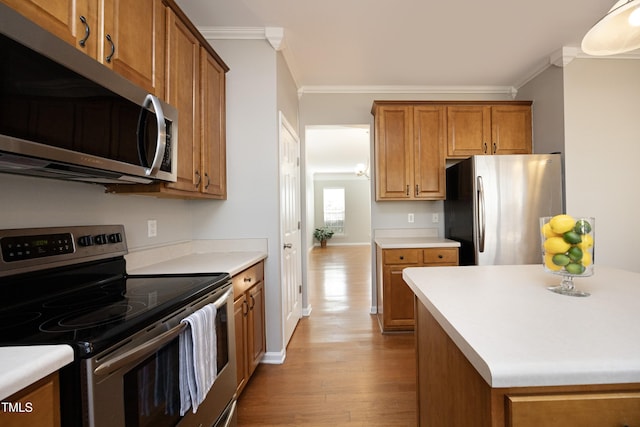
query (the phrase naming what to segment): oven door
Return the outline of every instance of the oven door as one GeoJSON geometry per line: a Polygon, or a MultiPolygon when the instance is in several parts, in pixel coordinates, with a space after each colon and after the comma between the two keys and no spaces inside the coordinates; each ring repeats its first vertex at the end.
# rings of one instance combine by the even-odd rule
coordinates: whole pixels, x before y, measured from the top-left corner
{"type": "Polygon", "coordinates": [[[229,283],[183,309],[95,357],[84,361],[83,372],[83,400],[87,399],[84,411],[85,425],[99,427],[125,426],[129,427],[200,426],[213,426],[223,414],[234,420],[235,405],[234,396],[236,388],[235,335],[233,309],[233,290],[229,283]],[[215,303],[217,310],[216,323],[218,375],[204,402],[195,414],[190,411],[180,418],[179,369],[179,335],[187,326],[179,322],[185,317],[210,303],[215,303]]]}

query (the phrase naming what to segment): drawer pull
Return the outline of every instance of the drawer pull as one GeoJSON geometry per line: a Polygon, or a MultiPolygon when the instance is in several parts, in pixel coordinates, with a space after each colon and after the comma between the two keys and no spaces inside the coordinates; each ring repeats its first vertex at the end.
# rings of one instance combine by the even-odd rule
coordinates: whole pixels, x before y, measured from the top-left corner
{"type": "Polygon", "coordinates": [[[400,256],[399,258],[400,260],[404,260],[404,256],[400,256]]]}
{"type": "Polygon", "coordinates": [[[252,278],[250,277],[245,277],[243,280],[245,283],[253,281],[252,280],[252,278]]]}
{"type": "Polygon", "coordinates": [[[79,18],[82,24],[84,25],[85,33],[84,37],[79,41],[79,45],[84,48],[88,39],[90,35],[90,27],[85,17],[84,16],[80,16],[79,18]]]}
{"type": "Polygon", "coordinates": [[[443,258],[443,255],[442,254],[438,254],[438,258],[441,259],[443,258]]]}

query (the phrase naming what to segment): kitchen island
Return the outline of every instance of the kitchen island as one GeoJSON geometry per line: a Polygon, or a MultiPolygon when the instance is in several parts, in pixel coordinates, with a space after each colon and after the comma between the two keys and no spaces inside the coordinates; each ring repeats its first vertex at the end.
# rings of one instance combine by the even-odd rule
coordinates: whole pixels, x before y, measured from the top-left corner
{"type": "Polygon", "coordinates": [[[587,298],[568,297],[550,292],[545,288],[559,283],[561,277],[544,272],[540,265],[520,266],[485,266],[406,268],[402,276],[416,296],[416,335],[418,370],[418,425],[439,426],[516,426],[640,426],[640,274],[597,266],[593,277],[576,279],[576,287],[591,293],[587,298]]]}

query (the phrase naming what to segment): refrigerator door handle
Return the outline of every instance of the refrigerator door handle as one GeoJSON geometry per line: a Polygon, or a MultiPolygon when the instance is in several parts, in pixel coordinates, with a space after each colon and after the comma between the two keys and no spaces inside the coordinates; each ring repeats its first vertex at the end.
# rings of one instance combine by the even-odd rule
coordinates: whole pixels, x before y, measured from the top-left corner
{"type": "Polygon", "coordinates": [[[478,246],[479,252],[484,252],[485,242],[485,207],[484,192],[482,176],[477,176],[477,188],[478,206],[477,215],[479,238],[479,242],[478,246]]]}

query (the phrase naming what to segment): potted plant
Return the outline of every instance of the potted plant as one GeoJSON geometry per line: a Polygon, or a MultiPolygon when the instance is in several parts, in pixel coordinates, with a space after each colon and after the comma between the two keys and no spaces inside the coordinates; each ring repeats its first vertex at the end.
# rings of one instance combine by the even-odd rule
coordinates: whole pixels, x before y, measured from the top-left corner
{"type": "Polygon", "coordinates": [[[323,227],[319,228],[316,228],[314,232],[314,236],[320,243],[323,248],[327,246],[327,240],[331,238],[333,236],[334,232],[335,231],[333,231],[327,227],[323,227]]]}

